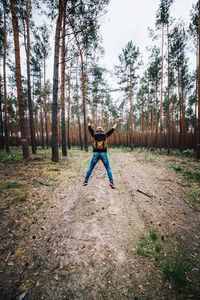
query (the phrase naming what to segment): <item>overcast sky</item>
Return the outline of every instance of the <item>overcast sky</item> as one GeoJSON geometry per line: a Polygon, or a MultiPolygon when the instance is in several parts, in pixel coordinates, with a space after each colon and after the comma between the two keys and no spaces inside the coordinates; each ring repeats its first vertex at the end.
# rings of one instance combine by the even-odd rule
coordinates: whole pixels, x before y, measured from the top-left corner
{"type": "MultiPolygon", "coordinates": [[[[145,47],[151,45],[151,41],[148,37],[148,27],[155,28],[156,12],[159,6],[160,0],[111,0],[111,1],[108,7],[108,13],[104,16],[101,28],[101,32],[103,39],[103,45],[105,49],[105,55],[101,61],[106,68],[112,69],[114,64],[118,64],[118,55],[121,53],[122,49],[128,41],[132,40],[135,45],[139,47],[140,51],[145,58],[145,47]]],[[[190,12],[192,8],[192,4],[196,4],[197,0],[174,0],[174,3],[171,8],[171,15],[177,19],[182,18],[187,23],[189,19],[190,12]]]]}

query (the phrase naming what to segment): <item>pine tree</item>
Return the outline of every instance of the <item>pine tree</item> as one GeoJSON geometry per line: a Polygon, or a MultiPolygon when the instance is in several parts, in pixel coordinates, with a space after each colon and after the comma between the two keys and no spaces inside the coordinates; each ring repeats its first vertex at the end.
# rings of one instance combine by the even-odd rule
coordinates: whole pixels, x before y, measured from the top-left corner
{"type": "Polygon", "coordinates": [[[12,0],[12,2],[10,2],[11,11],[12,15],[12,22],[14,35],[15,55],[16,75],[17,91],[17,95],[19,111],[20,124],[21,134],[21,140],[23,155],[23,159],[25,160],[29,159],[29,152],[27,134],[26,122],[25,117],[25,113],[23,99],[22,87],[21,68],[20,50],[19,39],[19,29],[17,11],[17,0],[12,0]]]}
{"type": "Polygon", "coordinates": [[[122,50],[122,54],[119,55],[119,57],[120,65],[119,65],[115,67],[116,71],[116,74],[120,80],[119,84],[122,84],[122,88],[128,97],[129,99],[130,105],[130,109],[129,113],[130,117],[130,147],[132,151],[134,142],[133,139],[134,122],[134,118],[133,93],[134,88],[136,84],[137,75],[136,72],[139,66],[139,55],[140,53],[138,47],[136,47],[130,40],[125,46],[122,50]]]}
{"type": "Polygon", "coordinates": [[[156,25],[159,30],[161,28],[161,47],[162,67],[162,72],[160,86],[160,139],[159,143],[160,149],[162,146],[162,131],[163,127],[162,123],[163,107],[163,92],[164,72],[164,43],[165,27],[167,27],[168,29],[169,23],[170,11],[170,7],[172,4],[174,0],[160,0],[160,3],[159,8],[157,12],[156,19],[156,25]]]}

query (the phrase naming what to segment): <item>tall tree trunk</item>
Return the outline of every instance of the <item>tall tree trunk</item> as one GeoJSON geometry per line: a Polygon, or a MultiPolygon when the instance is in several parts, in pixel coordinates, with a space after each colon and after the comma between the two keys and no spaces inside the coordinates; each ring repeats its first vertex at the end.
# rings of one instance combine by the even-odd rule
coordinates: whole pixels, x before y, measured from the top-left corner
{"type": "Polygon", "coordinates": [[[168,107],[167,116],[168,114],[167,121],[168,126],[167,137],[167,147],[168,155],[170,152],[170,146],[171,148],[170,141],[171,129],[170,112],[171,105],[170,100],[170,86],[169,69],[170,71],[169,62],[169,26],[167,23],[167,50],[168,60],[167,64],[168,62],[167,69],[167,91],[168,103],[168,107]]]}
{"type": "Polygon", "coordinates": [[[43,111],[42,94],[42,78],[41,69],[39,74],[40,78],[40,138],[42,149],[44,149],[44,124],[43,111]]]}
{"type": "Polygon", "coordinates": [[[184,151],[185,147],[186,134],[185,121],[185,95],[184,80],[183,75],[184,77],[183,70],[182,68],[181,75],[181,99],[182,105],[181,103],[182,113],[182,148],[184,151]]]}
{"type": "Polygon", "coordinates": [[[58,81],[59,63],[59,59],[60,39],[60,35],[62,23],[63,1],[59,0],[58,17],[57,16],[56,29],[55,35],[54,56],[54,63],[53,84],[53,95],[52,116],[52,161],[57,162],[59,161],[58,140],[58,81]]]}
{"type": "Polygon", "coordinates": [[[71,118],[71,67],[70,67],[68,79],[68,94],[67,99],[68,99],[67,103],[68,101],[67,117],[67,135],[68,149],[71,149],[71,140],[70,136],[71,128],[70,130],[71,118]]]}
{"type": "Polygon", "coordinates": [[[200,0],[198,2],[198,117],[197,140],[197,158],[200,159],[200,0]]]}
{"type": "Polygon", "coordinates": [[[36,142],[35,129],[35,125],[33,115],[33,105],[31,95],[31,87],[30,68],[30,10],[31,2],[30,0],[26,0],[26,31],[27,29],[26,50],[27,68],[27,85],[28,99],[29,117],[30,134],[31,138],[32,153],[35,154],[36,154],[36,142]]]}
{"type": "Polygon", "coordinates": [[[104,128],[104,105],[102,102],[101,113],[101,122],[100,123],[103,128],[104,128]]]}
{"type": "Polygon", "coordinates": [[[39,124],[38,117],[38,113],[36,110],[35,115],[35,121],[36,135],[36,139],[38,145],[39,143],[39,124]]]}
{"type": "Polygon", "coordinates": [[[198,121],[197,113],[198,109],[198,59],[199,61],[198,54],[198,48],[199,40],[197,43],[196,61],[196,99],[195,103],[194,120],[194,140],[193,147],[195,152],[197,149],[197,144],[198,142],[197,143],[198,129],[197,131],[198,125],[197,123],[198,121]]]}
{"type": "Polygon", "coordinates": [[[194,121],[194,139],[193,148],[195,152],[197,149],[197,119],[198,121],[197,116],[197,110],[198,106],[197,108],[198,103],[199,102],[195,101],[194,116],[195,116],[194,121]]]}
{"type": "MultiPolygon", "coordinates": [[[[97,106],[95,103],[94,112],[94,128],[98,127],[97,126],[97,106]]],[[[108,120],[108,122],[109,122],[109,121],[108,120]]]]}
{"type": "Polygon", "coordinates": [[[129,74],[130,76],[129,88],[130,102],[130,147],[132,151],[133,149],[133,126],[134,122],[133,117],[133,89],[131,79],[131,74],[129,74]]]}
{"type": "Polygon", "coordinates": [[[7,95],[7,75],[6,71],[7,47],[7,31],[6,14],[6,8],[4,4],[4,47],[3,64],[3,70],[4,88],[4,120],[5,138],[5,142],[6,152],[9,152],[9,137],[8,120],[8,112],[7,95]]]}
{"type": "Polygon", "coordinates": [[[163,103],[163,85],[164,69],[163,71],[164,67],[164,24],[162,27],[162,36],[161,53],[162,60],[161,67],[161,79],[160,96],[160,135],[159,146],[161,150],[162,147],[162,111],[163,107],[162,109],[163,103]]]}
{"type": "Polygon", "coordinates": [[[158,104],[158,88],[157,83],[158,81],[156,77],[155,86],[155,111],[154,109],[155,113],[155,137],[154,142],[156,149],[158,146],[158,122],[159,118],[158,117],[158,110],[157,112],[158,104]]]}
{"type": "MultiPolygon", "coordinates": [[[[2,79],[1,70],[0,72],[0,149],[3,149],[4,147],[4,132],[3,119],[3,115],[2,100],[2,79]]],[[[1,62],[0,64],[1,66],[1,62]]]]}
{"type": "Polygon", "coordinates": [[[83,144],[82,140],[81,127],[80,117],[79,104],[79,98],[78,87],[79,89],[78,84],[78,61],[77,59],[76,75],[76,90],[77,106],[77,114],[78,124],[79,138],[79,142],[81,150],[83,150],[83,144]]]}
{"type": "Polygon", "coordinates": [[[14,35],[15,56],[16,75],[17,91],[17,95],[19,111],[20,130],[21,132],[21,140],[23,155],[23,159],[28,161],[29,157],[29,150],[27,136],[27,131],[26,124],[24,107],[23,98],[22,88],[21,69],[20,53],[19,38],[19,30],[17,14],[17,2],[16,0],[12,0],[10,5],[12,14],[12,23],[14,35]]]}
{"type": "Polygon", "coordinates": [[[153,103],[152,102],[151,113],[151,148],[153,148],[154,144],[154,121],[155,111],[153,103]]]}
{"type": "Polygon", "coordinates": [[[45,127],[45,133],[46,137],[45,142],[47,150],[49,146],[49,137],[48,122],[47,106],[46,87],[46,60],[44,57],[44,111],[45,127]]]}
{"type": "Polygon", "coordinates": [[[83,107],[84,126],[84,145],[85,151],[88,151],[88,136],[87,131],[86,114],[86,103],[85,86],[85,80],[84,67],[83,54],[81,50],[78,52],[80,52],[81,66],[81,75],[82,91],[83,107]]]}
{"type": "Polygon", "coordinates": [[[65,68],[66,64],[65,59],[66,55],[65,54],[65,39],[66,21],[66,11],[64,6],[63,13],[63,18],[62,39],[61,58],[61,131],[62,149],[62,154],[63,156],[67,156],[67,150],[66,133],[66,129],[65,110],[65,68]]]}
{"type": "Polygon", "coordinates": [[[148,83],[148,97],[147,112],[147,146],[149,149],[150,143],[150,131],[151,125],[150,120],[151,112],[150,97],[150,93],[149,80],[148,83]]]}
{"type": "Polygon", "coordinates": [[[181,152],[183,149],[183,109],[182,107],[183,103],[182,96],[181,81],[181,77],[180,70],[178,70],[178,89],[179,105],[179,111],[180,115],[179,120],[179,148],[181,152]]]}
{"type": "Polygon", "coordinates": [[[171,126],[170,139],[170,143],[171,147],[173,147],[174,149],[175,143],[175,128],[174,124],[175,126],[174,121],[174,87],[172,91],[171,104],[171,126]]]}

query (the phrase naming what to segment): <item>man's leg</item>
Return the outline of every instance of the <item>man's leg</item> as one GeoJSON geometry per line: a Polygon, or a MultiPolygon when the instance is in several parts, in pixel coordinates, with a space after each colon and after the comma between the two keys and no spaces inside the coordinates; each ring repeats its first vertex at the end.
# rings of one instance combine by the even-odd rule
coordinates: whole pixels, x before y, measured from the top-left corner
{"type": "Polygon", "coordinates": [[[92,172],[95,166],[99,159],[99,156],[97,152],[96,152],[92,154],[94,155],[93,156],[88,169],[85,176],[84,181],[84,183],[87,183],[92,172]]]}
{"type": "Polygon", "coordinates": [[[109,161],[108,156],[106,152],[101,152],[101,158],[100,158],[102,161],[106,169],[107,173],[110,183],[113,183],[113,177],[112,172],[109,161]]]}

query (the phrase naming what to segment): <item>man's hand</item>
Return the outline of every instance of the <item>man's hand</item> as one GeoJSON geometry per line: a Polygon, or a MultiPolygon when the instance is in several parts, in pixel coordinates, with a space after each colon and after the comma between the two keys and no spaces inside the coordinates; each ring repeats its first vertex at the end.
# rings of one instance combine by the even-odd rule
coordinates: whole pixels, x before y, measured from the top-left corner
{"type": "Polygon", "coordinates": [[[114,119],[114,124],[118,124],[119,122],[119,116],[116,116],[114,119]]]}
{"type": "Polygon", "coordinates": [[[114,119],[114,124],[113,128],[115,129],[117,126],[119,122],[119,117],[117,115],[114,119]]]}
{"type": "Polygon", "coordinates": [[[89,125],[91,121],[89,116],[86,117],[86,118],[88,125],[89,125]]]}

